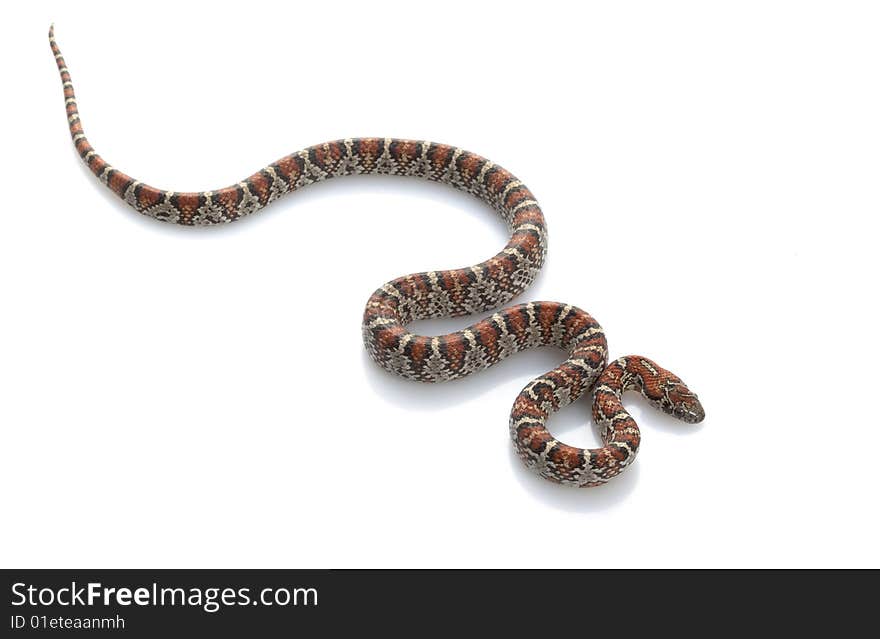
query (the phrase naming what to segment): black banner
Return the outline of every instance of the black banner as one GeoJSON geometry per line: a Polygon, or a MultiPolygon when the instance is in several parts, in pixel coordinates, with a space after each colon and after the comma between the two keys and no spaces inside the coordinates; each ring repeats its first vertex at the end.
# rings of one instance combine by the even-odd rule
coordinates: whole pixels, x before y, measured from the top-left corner
{"type": "Polygon", "coordinates": [[[3,637],[56,636],[70,632],[141,637],[212,636],[216,633],[235,636],[320,636],[396,629],[414,637],[443,629],[471,634],[479,627],[494,631],[505,628],[548,634],[611,632],[615,636],[646,622],[655,630],[695,630],[705,634],[736,629],[752,634],[755,621],[760,619],[761,634],[774,627],[781,630],[804,625],[815,631],[825,625],[837,633],[870,607],[871,590],[858,589],[851,573],[835,572],[665,571],[458,571],[136,570],[3,570],[5,612],[3,637]]]}

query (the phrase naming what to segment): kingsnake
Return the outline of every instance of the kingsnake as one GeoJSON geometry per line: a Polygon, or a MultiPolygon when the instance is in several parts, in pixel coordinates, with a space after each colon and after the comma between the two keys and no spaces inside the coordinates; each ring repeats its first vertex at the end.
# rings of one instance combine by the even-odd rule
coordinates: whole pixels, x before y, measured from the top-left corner
{"type": "Polygon", "coordinates": [[[49,39],[63,84],[70,135],[82,159],[98,179],[139,212],[162,221],[185,225],[207,225],[228,223],[248,215],[302,186],[339,176],[355,174],[405,175],[440,182],[474,195],[500,213],[510,229],[510,240],[501,252],[480,264],[458,269],[417,273],[399,277],[381,286],[367,301],[362,327],[364,343],[372,358],[389,372],[414,381],[433,382],[456,379],[484,369],[517,352],[540,346],[556,346],[566,351],[569,357],[558,367],[527,384],[515,401],[508,426],[517,454],[529,468],[548,479],[567,485],[596,486],[610,480],[633,462],[641,441],[638,427],[621,403],[621,395],[635,388],[657,408],[691,424],[702,420],[705,412],[697,398],[678,377],[643,356],[621,357],[606,367],[607,345],[603,330],[591,315],[572,305],[554,302],[531,302],[506,308],[460,331],[433,337],[414,334],[404,327],[413,320],[460,316],[489,311],[507,303],[532,282],[546,257],[547,236],[543,214],[530,190],[507,170],[480,156],[449,145],[392,138],[351,138],[319,144],[285,156],[238,183],[215,191],[199,192],[164,191],[148,186],[112,167],[96,153],[84,135],[70,74],[50,28],[49,39]],[[545,427],[548,416],[592,389],[594,394],[592,413],[605,445],[597,449],[579,449],[556,440],[545,427]]]}

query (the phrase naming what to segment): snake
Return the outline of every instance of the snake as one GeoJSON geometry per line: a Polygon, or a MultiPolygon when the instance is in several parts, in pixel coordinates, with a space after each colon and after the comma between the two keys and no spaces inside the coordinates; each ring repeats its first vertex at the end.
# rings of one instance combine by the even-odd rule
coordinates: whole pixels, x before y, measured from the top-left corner
{"type": "MultiPolygon", "coordinates": [[[[474,196],[498,213],[507,225],[510,237],[501,252],[478,264],[456,269],[428,271],[400,276],[382,285],[368,299],[362,321],[363,342],[370,356],[379,366],[400,377],[421,382],[449,381],[482,371],[516,353],[548,345],[563,350],[568,357],[559,366],[528,383],[517,396],[509,417],[509,431],[517,456],[536,474],[563,485],[590,487],[605,484],[632,464],[640,447],[640,429],[621,401],[625,391],[636,390],[654,407],[687,423],[701,422],[706,414],[696,394],[677,376],[644,356],[625,356],[608,363],[608,345],[602,326],[587,312],[568,303],[537,301],[508,306],[461,330],[442,335],[427,336],[411,332],[406,325],[418,320],[475,315],[504,307],[532,283],[546,259],[547,229],[543,213],[531,191],[512,173],[484,157],[451,145],[395,138],[347,138],[318,144],[285,156],[236,184],[208,192],[180,192],[153,188],[115,168],[98,155],[85,136],[68,67],[55,39],[53,24],[48,36],[62,82],[69,132],[76,150],[90,171],[117,196],[140,213],[167,223],[192,226],[222,225],[249,216],[283,196],[308,185],[341,176],[361,174],[408,176],[441,183],[474,196]],[[592,417],[604,445],[588,450],[563,443],[551,434],[546,424],[552,414],[589,392],[593,392],[592,417]]],[[[461,433],[448,432],[448,437],[455,442],[461,433]]]]}

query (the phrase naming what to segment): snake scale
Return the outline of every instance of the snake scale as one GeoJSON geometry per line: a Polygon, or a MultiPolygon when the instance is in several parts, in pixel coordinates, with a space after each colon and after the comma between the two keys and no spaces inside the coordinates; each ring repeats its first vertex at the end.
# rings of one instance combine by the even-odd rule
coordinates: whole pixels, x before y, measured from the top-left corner
{"type": "Polygon", "coordinates": [[[510,238],[503,250],[480,264],[458,269],[417,273],[399,277],[381,286],[367,301],[362,327],[364,343],[372,358],[386,370],[413,381],[432,382],[456,379],[487,368],[517,352],[540,346],[556,346],[569,355],[562,364],[529,383],[516,398],[508,425],[517,454],[529,468],[546,478],[566,485],[595,486],[609,481],[633,462],[641,442],[638,426],[622,405],[621,396],[626,390],[638,390],[652,405],[684,421],[695,424],[705,417],[701,403],[680,378],[641,355],[622,357],[606,366],[608,350],[603,329],[590,314],[572,305],[554,302],[531,302],[508,307],[460,331],[438,336],[423,336],[408,331],[405,326],[414,320],[471,315],[502,307],[529,286],[544,262],[547,246],[546,224],[541,209],[529,189],[509,171],[478,155],[446,144],[390,138],[345,139],[319,144],[285,156],[235,185],[208,192],[175,192],[153,188],[112,167],[94,151],[84,134],[69,72],[50,27],[49,38],[63,85],[69,128],[75,148],[95,176],[138,212],[162,221],[183,225],[225,224],[254,213],[275,200],[306,185],[339,176],[358,174],[404,175],[435,181],[474,195],[497,211],[509,226],[510,238]],[[605,446],[588,450],[570,446],[555,439],[545,425],[551,414],[591,390],[594,396],[592,414],[605,446]]]}

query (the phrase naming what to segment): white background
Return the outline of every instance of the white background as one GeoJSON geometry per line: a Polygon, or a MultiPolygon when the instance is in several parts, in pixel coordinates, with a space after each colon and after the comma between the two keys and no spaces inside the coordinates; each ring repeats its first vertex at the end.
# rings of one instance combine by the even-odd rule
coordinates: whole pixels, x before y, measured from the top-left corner
{"type": "MultiPolygon", "coordinates": [[[[878,460],[877,218],[880,211],[880,16],[875,2],[203,3],[30,3],[3,21],[3,195],[0,219],[0,400],[1,564],[5,566],[198,567],[878,566],[878,460]],[[194,190],[222,187],[299,148],[338,137],[378,135],[431,139],[472,149],[515,172],[542,202],[550,230],[549,262],[522,299],[559,299],[591,310],[607,331],[613,356],[642,353],[680,374],[701,396],[709,417],[695,428],[656,413],[635,395],[627,403],[644,433],[638,461],[627,473],[600,489],[566,489],[529,475],[512,454],[506,418],[518,390],[564,357],[556,350],[523,353],[476,377],[436,387],[400,381],[374,366],[360,345],[362,304],[377,286],[401,273],[471,265],[492,255],[507,241],[503,223],[479,202],[442,186],[399,178],[350,178],[311,187],[226,228],[190,229],[160,224],[129,210],[85,170],[69,142],[59,81],[45,35],[51,20],[73,76],[86,132],[99,153],[128,174],[165,189],[194,190]]],[[[598,445],[583,400],[551,420],[553,433],[575,446],[598,445]]],[[[417,324],[421,332],[446,332],[470,323],[466,319],[417,324]]]]}

